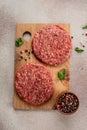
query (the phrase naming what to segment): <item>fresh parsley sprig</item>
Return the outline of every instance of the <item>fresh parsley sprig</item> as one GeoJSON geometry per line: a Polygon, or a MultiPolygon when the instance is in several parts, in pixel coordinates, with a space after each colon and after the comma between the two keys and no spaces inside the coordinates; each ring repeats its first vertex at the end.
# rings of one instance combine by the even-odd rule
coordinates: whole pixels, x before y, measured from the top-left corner
{"type": "Polygon", "coordinates": [[[18,38],[16,41],[15,45],[17,46],[15,47],[20,47],[23,43],[22,38],[18,38]]]}
{"type": "Polygon", "coordinates": [[[66,74],[66,70],[64,69],[60,72],[58,72],[58,76],[59,80],[63,80],[65,78],[66,74]]]}
{"type": "Polygon", "coordinates": [[[78,47],[76,47],[75,50],[76,52],[81,53],[84,51],[84,50],[78,47]]]}
{"type": "Polygon", "coordinates": [[[86,25],[81,28],[83,29],[87,29],[87,25],[86,25]]]}

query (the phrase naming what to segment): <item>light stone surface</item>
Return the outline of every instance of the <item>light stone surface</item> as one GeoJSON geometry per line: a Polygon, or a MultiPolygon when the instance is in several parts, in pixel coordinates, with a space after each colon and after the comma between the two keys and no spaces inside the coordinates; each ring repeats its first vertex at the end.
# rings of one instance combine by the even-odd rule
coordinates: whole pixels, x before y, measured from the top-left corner
{"type": "Polygon", "coordinates": [[[87,130],[87,38],[81,34],[87,32],[87,30],[82,30],[81,27],[86,24],[87,24],[87,0],[23,0],[0,0],[0,130],[54,130],[87,130]],[[13,91],[14,87],[13,83],[14,75],[14,64],[15,32],[15,27],[16,23],[70,23],[71,25],[71,35],[73,35],[74,36],[73,41],[73,49],[71,57],[71,82],[70,80],[71,87],[71,91],[75,92],[78,96],[80,100],[80,106],[78,112],[70,116],[61,115],[61,114],[56,111],[18,111],[13,109],[13,91]],[[85,52],[79,54],[74,51],[74,48],[77,46],[81,47],[80,42],[83,42],[86,46],[85,48],[85,52]]]}

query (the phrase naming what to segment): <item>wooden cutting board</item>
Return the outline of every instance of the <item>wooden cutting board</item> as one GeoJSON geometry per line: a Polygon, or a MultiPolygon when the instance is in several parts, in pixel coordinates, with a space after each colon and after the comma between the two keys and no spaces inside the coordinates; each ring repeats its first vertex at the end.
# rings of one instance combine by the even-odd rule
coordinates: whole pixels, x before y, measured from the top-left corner
{"type": "MultiPolygon", "coordinates": [[[[16,27],[16,38],[17,40],[20,36],[22,39],[24,44],[22,46],[18,47],[16,47],[15,56],[15,73],[16,73],[18,69],[19,71],[19,68],[27,63],[33,62],[36,63],[42,64],[47,67],[51,71],[53,80],[54,82],[55,87],[54,89],[54,93],[51,99],[47,102],[41,105],[37,106],[31,105],[21,100],[18,96],[16,92],[15,87],[14,88],[14,107],[15,109],[30,110],[48,110],[55,109],[55,106],[56,98],[60,93],[64,91],[68,91],[70,86],[70,57],[64,64],[60,65],[56,66],[58,67],[54,67],[44,64],[38,60],[36,58],[33,53],[31,53],[30,54],[30,60],[28,57],[27,61],[25,60],[26,56],[26,53],[20,54],[25,58],[20,61],[19,60],[20,52],[25,50],[26,49],[30,50],[30,52],[32,52],[32,46],[31,48],[32,40],[32,39],[36,32],[42,27],[46,25],[49,25],[47,24],[17,24],[16,27]],[[68,73],[68,78],[65,78],[67,79],[61,81],[61,80],[58,79],[58,72],[62,69],[64,68],[67,69],[68,73]],[[26,32],[30,32],[31,34],[31,38],[27,41],[24,39],[23,34],[26,32]]],[[[70,33],[70,25],[68,24],[59,24],[63,27],[70,33]]],[[[59,25],[58,23],[57,25],[59,25]]],[[[15,74],[13,75],[15,76],[15,74]]]]}

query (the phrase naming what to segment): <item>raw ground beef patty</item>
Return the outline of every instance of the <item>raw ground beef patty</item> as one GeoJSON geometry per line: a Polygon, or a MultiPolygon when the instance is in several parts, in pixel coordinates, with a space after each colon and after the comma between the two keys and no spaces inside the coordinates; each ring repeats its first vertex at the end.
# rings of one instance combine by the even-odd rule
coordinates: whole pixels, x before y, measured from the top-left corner
{"type": "Polygon", "coordinates": [[[70,35],[69,34],[65,29],[58,25],[49,25],[42,27],[35,35],[33,38],[32,42],[32,46],[35,56],[44,63],[48,64],[49,65],[56,66],[65,62],[69,57],[71,53],[72,48],[71,39],[70,35]]]}
{"type": "Polygon", "coordinates": [[[33,105],[39,105],[46,102],[47,101],[52,97],[54,90],[54,85],[50,71],[45,67],[43,65],[31,63],[29,63],[25,65],[18,70],[16,74],[15,80],[15,84],[16,90],[20,98],[21,98],[25,101],[33,105]]]}

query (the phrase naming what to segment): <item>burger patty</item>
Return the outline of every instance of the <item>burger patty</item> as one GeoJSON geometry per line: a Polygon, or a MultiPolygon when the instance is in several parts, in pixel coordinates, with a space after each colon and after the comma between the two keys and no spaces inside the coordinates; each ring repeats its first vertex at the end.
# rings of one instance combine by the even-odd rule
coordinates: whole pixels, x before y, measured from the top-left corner
{"type": "Polygon", "coordinates": [[[72,48],[71,38],[69,34],[65,29],[58,25],[48,25],[43,27],[37,32],[36,32],[35,36],[33,38],[32,42],[32,46],[35,56],[44,63],[48,64],[49,65],[56,66],[65,62],[70,56],[72,48]]]}
{"type": "Polygon", "coordinates": [[[17,93],[19,96],[21,98],[28,103],[29,103],[33,105],[38,105],[42,104],[46,102],[52,97],[54,90],[54,85],[50,71],[45,67],[43,65],[39,64],[31,63],[29,63],[25,65],[18,70],[15,77],[15,85],[17,93]]]}

